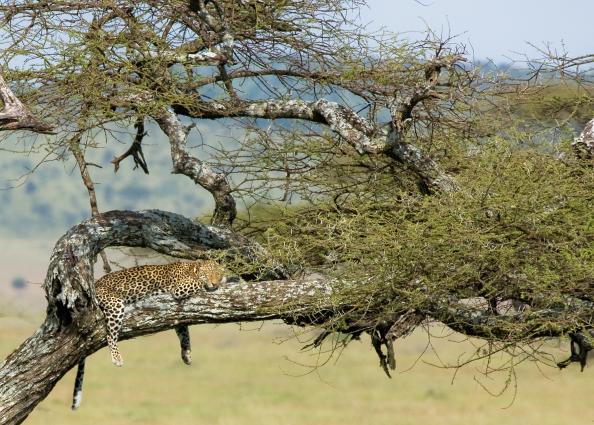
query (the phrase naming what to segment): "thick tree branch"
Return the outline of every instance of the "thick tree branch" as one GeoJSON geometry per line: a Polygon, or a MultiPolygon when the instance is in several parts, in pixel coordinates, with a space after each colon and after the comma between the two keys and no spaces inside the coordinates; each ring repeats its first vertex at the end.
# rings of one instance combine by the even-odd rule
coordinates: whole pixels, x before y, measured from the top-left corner
{"type": "MultiPolygon", "coordinates": [[[[100,251],[109,246],[126,246],[149,247],[159,252],[186,258],[196,258],[204,256],[207,249],[227,249],[251,260],[257,260],[265,253],[257,245],[227,230],[199,224],[176,214],[153,210],[140,213],[116,211],[101,214],[74,227],[58,241],[52,254],[44,286],[48,303],[48,315],[40,329],[0,365],[0,424],[19,424],[49,392],[60,378],[82,359],[105,345],[105,333],[102,316],[94,300],[93,267],[94,259],[100,251]]],[[[127,320],[120,336],[124,339],[175,327],[183,324],[251,320],[261,320],[279,317],[284,306],[290,303],[295,311],[304,311],[313,297],[327,289],[328,285],[313,281],[305,285],[295,281],[232,284],[216,292],[204,292],[181,303],[168,296],[150,298],[127,309],[127,320]]]]}
{"type": "MultiPolygon", "coordinates": [[[[148,247],[157,251],[186,258],[198,258],[208,249],[230,249],[254,261],[264,253],[258,246],[227,230],[199,224],[172,213],[153,210],[141,212],[114,211],[101,214],[74,227],[58,241],[53,251],[44,285],[48,302],[48,315],[42,326],[0,365],[0,424],[19,424],[66,373],[81,360],[105,345],[105,330],[102,314],[94,301],[93,262],[99,251],[110,246],[148,247]]],[[[412,310],[407,308],[388,317],[383,313],[375,313],[372,306],[355,307],[349,297],[336,297],[353,286],[366,285],[365,281],[343,282],[318,276],[312,279],[229,283],[214,292],[200,292],[181,302],[168,295],[155,296],[127,306],[121,338],[125,339],[173,328],[181,324],[214,323],[276,319],[299,325],[323,325],[333,331],[349,332],[356,336],[364,331],[371,332],[385,371],[394,366],[395,359],[391,351],[393,339],[406,334],[426,317],[430,317],[470,336],[525,342],[531,339],[562,335],[569,330],[558,327],[558,320],[551,320],[551,326],[533,326],[531,318],[581,317],[585,324],[591,322],[593,310],[592,303],[568,298],[563,306],[543,310],[529,309],[502,315],[480,303],[457,300],[453,294],[412,310]],[[383,343],[389,351],[385,355],[380,348],[383,343]]]]}
{"type": "Polygon", "coordinates": [[[578,137],[573,141],[572,145],[578,156],[585,159],[587,158],[590,159],[594,157],[594,119],[591,119],[586,125],[578,137]]]}
{"type": "Polygon", "coordinates": [[[94,297],[93,272],[92,265],[97,254],[102,250],[111,246],[129,246],[146,247],[168,255],[189,259],[205,257],[206,250],[219,249],[227,249],[249,260],[264,259],[264,251],[256,244],[230,231],[197,223],[177,214],[156,210],[139,212],[121,211],[110,211],[88,220],[73,228],[58,241],[53,251],[44,285],[48,306],[49,323],[56,329],[71,322],[75,316],[83,312],[93,304],[94,297]]]}
{"type": "Polygon", "coordinates": [[[323,99],[312,102],[300,100],[272,100],[235,103],[213,102],[206,104],[201,103],[199,109],[191,110],[183,105],[173,105],[173,111],[180,114],[196,118],[247,117],[269,119],[299,119],[324,124],[328,126],[361,154],[383,154],[407,166],[419,176],[421,183],[426,191],[453,191],[459,189],[452,177],[443,172],[435,161],[425,155],[415,146],[403,140],[408,127],[400,128],[394,125],[377,125],[361,117],[350,109],[337,103],[323,99]]]}
{"type": "Polygon", "coordinates": [[[192,127],[184,126],[173,111],[163,110],[160,114],[154,117],[161,128],[169,138],[171,149],[171,156],[173,164],[173,173],[186,175],[196,183],[210,192],[215,199],[215,209],[212,220],[213,225],[224,226],[230,226],[236,216],[236,204],[231,192],[231,188],[224,174],[215,172],[209,164],[190,155],[186,149],[188,135],[192,127]]]}
{"type": "MultiPolygon", "coordinates": [[[[175,328],[181,324],[216,323],[266,320],[281,317],[279,308],[286,303],[292,303],[295,312],[311,310],[313,296],[328,287],[325,283],[313,281],[306,285],[297,281],[242,283],[228,286],[214,292],[205,292],[180,303],[167,295],[153,297],[125,309],[125,322],[120,334],[120,340],[175,328]]],[[[82,359],[105,346],[105,329],[101,313],[95,308],[88,308],[73,323],[56,330],[49,315],[46,321],[34,335],[26,341],[0,365],[0,424],[19,424],[51,390],[57,381],[82,359]]]]}

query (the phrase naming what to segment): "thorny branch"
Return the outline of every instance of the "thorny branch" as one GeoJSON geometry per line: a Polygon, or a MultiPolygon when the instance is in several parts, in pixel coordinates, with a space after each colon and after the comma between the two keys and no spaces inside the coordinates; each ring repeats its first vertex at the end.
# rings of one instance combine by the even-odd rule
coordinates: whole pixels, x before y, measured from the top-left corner
{"type": "MultiPolygon", "coordinates": [[[[537,303],[522,310],[500,315],[497,305],[515,300],[484,300],[489,308],[478,308],[456,292],[386,315],[366,306],[364,310],[339,296],[350,287],[365,283],[319,276],[313,279],[289,277],[283,268],[270,264],[269,255],[260,245],[230,230],[237,213],[233,187],[228,176],[210,163],[189,154],[187,144],[191,126],[184,125],[178,115],[199,119],[298,120],[330,129],[338,140],[333,155],[341,156],[345,144],[361,156],[385,158],[416,175],[422,193],[458,192],[458,184],[410,134],[412,129],[458,123],[468,110],[456,111],[456,103],[474,89],[472,76],[460,67],[465,57],[438,42],[434,57],[389,55],[379,58],[357,31],[345,27],[347,9],[360,1],[311,0],[306,8],[301,1],[216,0],[204,1],[34,1],[0,2],[0,7],[9,36],[43,46],[33,54],[34,61],[42,57],[45,68],[10,73],[19,81],[40,88],[32,97],[67,128],[83,108],[93,107],[89,121],[102,128],[137,117],[135,138],[129,150],[112,161],[117,172],[120,162],[129,156],[148,175],[148,167],[142,151],[145,117],[152,117],[169,138],[174,172],[186,175],[213,195],[216,204],[212,226],[205,226],[178,215],[156,210],[140,212],[112,211],[100,215],[79,139],[73,138],[71,147],[89,194],[94,217],[69,230],[55,245],[44,284],[49,311],[43,327],[0,365],[0,423],[20,423],[72,366],[104,345],[104,327],[94,299],[93,264],[98,253],[111,246],[136,246],[187,259],[206,257],[212,249],[254,263],[279,281],[241,282],[208,294],[198,294],[181,304],[167,296],[152,297],[127,308],[123,339],[160,331],[184,324],[276,319],[300,326],[322,326],[325,330],[312,344],[318,347],[331,332],[343,332],[354,338],[367,331],[387,375],[396,365],[393,342],[427,320],[437,320],[466,335],[521,342],[571,333],[573,354],[559,368],[575,360],[582,364],[591,347],[579,329],[559,327],[555,321],[535,329],[531,318],[561,318],[569,314],[591,324],[593,308],[588,296],[565,299],[562,306],[541,309],[537,303]],[[255,100],[243,86],[246,80],[266,96],[255,100]],[[69,37],[45,37],[49,30],[69,37]]],[[[44,134],[54,129],[34,118],[0,76],[0,97],[5,105],[0,115],[0,129],[30,129],[44,134]]],[[[435,43],[415,47],[427,52],[435,43]]]]}
{"type": "MultiPolygon", "coordinates": [[[[76,160],[83,183],[87,189],[92,217],[95,217],[99,215],[99,210],[96,197],[95,186],[88,169],[88,164],[80,145],[81,141],[81,134],[79,133],[72,138],[70,145],[70,150],[76,160]]],[[[100,255],[102,259],[104,272],[107,273],[111,273],[111,268],[105,251],[101,251],[100,255]]]]}

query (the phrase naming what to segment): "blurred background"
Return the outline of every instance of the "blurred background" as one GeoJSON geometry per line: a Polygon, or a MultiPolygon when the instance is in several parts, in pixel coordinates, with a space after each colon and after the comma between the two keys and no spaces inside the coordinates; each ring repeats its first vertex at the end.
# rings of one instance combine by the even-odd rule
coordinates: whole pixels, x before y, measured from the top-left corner
{"type": "MultiPolygon", "coordinates": [[[[178,344],[173,331],[121,343],[127,364],[122,370],[112,367],[105,349],[92,356],[87,365],[83,405],[75,414],[69,410],[73,379],[72,371],[28,419],[30,424],[93,424],[101,421],[112,424],[378,424],[537,424],[594,423],[594,406],[590,396],[592,368],[581,374],[574,364],[562,373],[553,367],[540,369],[528,360],[509,373],[482,376],[483,364],[471,364],[459,370],[443,366],[457,364],[481,345],[476,341],[469,341],[438,326],[421,329],[396,344],[398,366],[391,381],[385,377],[368,340],[351,343],[345,351],[327,344],[321,351],[299,351],[313,336],[277,323],[193,327],[194,364],[190,369],[179,361],[178,344]]],[[[88,198],[72,159],[45,161],[44,152],[29,152],[26,141],[10,138],[0,148],[0,359],[5,357],[41,324],[46,303],[41,286],[53,245],[62,234],[89,215],[88,198]]],[[[594,13],[594,2],[566,1],[562,7],[552,1],[478,2],[471,0],[436,0],[432,2],[369,0],[369,9],[362,11],[361,20],[377,31],[383,26],[414,39],[429,27],[438,34],[459,34],[459,41],[471,45],[475,60],[506,64],[534,51],[526,42],[542,48],[566,49],[573,57],[590,52],[594,29],[590,21],[594,13]]],[[[156,127],[148,127],[149,134],[143,144],[150,171],[147,176],[125,161],[116,175],[110,160],[126,150],[132,136],[124,134],[109,148],[95,150],[88,160],[100,166],[91,168],[101,210],[158,208],[194,217],[209,213],[213,205],[206,192],[186,178],[171,175],[168,143],[156,127]]],[[[225,125],[201,121],[192,144],[200,150],[201,138],[232,138],[225,125]]],[[[551,341],[547,349],[561,359],[568,355],[568,342],[551,341]]],[[[499,360],[504,365],[507,360],[503,354],[499,360]]]]}

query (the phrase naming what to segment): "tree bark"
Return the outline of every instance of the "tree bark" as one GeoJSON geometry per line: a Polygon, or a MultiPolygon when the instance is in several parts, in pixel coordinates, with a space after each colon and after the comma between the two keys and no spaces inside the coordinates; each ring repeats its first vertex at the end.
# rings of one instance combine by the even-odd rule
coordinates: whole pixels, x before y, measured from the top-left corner
{"type": "MultiPolygon", "coordinates": [[[[126,308],[124,322],[119,339],[123,340],[174,328],[182,324],[216,323],[265,320],[283,318],[282,305],[290,303],[292,314],[311,310],[313,294],[319,294],[328,289],[327,282],[313,281],[276,281],[230,284],[212,292],[204,292],[180,302],[167,295],[155,296],[126,308]]],[[[45,398],[60,379],[83,359],[106,345],[106,334],[102,315],[96,306],[84,311],[69,325],[56,328],[52,317],[48,316],[44,324],[0,365],[0,424],[20,424],[36,406],[45,398]]]]}
{"type": "Polygon", "coordinates": [[[215,201],[215,209],[211,221],[213,225],[227,227],[231,226],[237,214],[236,203],[232,195],[231,187],[224,174],[215,172],[209,164],[189,154],[187,147],[187,139],[192,127],[183,125],[175,113],[165,109],[155,116],[155,120],[169,139],[171,147],[171,156],[173,164],[173,173],[186,175],[199,185],[210,192],[215,201]]]}
{"type": "Polygon", "coordinates": [[[580,135],[571,143],[576,153],[579,157],[587,159],[591,159],[594,155],[594,119],[591,119],[585,126],[580,135]]]}
{"type": "MultiPolygon", "coordinates": [[[[254,260],[265,253],[259,246],[228,230],[200,224],[173,213],[153,210],[143,212],[113,211],[98,215],[74,227],[57,242],[51,257],[44,285],[48,302],[47,317],[42,326],[0,365],[0,424],[20,423],[51,390],[59,379],[82,359],[106,345],[103,317],[95,301],[94,293],[93,264],[99,252],[109,246],[124,246],[147,247],[163,253],[189,259],[203,257],[208,249],[220,249],[254,260]]],[[[205,292],[179,303],[169,296],[153,297],[126,309],[126,320],[120,338],[125,339],[176,327],[180,324],[261,320],[281,317],[281,310],[272,307],[290,303],[295,307],[300,305],[305,307],[312,296],[327,288],[314,281],[306,285],[295,281],[232,284],[215,292],[205,292]]]]}
{"type": "MultiPolygon", "coordinates": [[[[62,377],[81,360],[106,345],[104,320],[94,298],[93,263],[99,252],[109,246],[148,247],[160,252],[188,259],[203,257],[207,250],[224,250],[252,261],[261,261],[266,254],[261,247],[228,229],[202,225],[177,214],[156,210],[139,212],[115,211],[100,214],[74,227],[57,242],[51,257],[44,285],[48,302],[47,316],[42,326],[0,365],[0,424],[20,424],[62,377]]],[[[466,335],[513,342],[562,335],[573,329],[560,329],[558,320],[551,320],[550,326],[533,326],[531,318],[580,317],[584,323],[591,323],[594,305],[591,301],[569,298],[556,309],[548,308],[541,311],[530,308],[507,315],[499,313],[483,299],[470,302],[451,294],[411,310],[403,298],[403,311],[389,314],[374,312],[368,304],[357,309],[347,297],[337,297],[346,286],[365,285],[365,282],[345,282],[319,276],[312,278],[230,283],[213,292],[204,291],[180,302],[168,295],[154,296],[127,306],[120,339],[128,339],[177,327],[181,324],[216,323],[280,319],[296,325],[327,325],[332,318],[340,319],[330,331],[343,331],[357,334],[366,331],[372,333],[372,340],[387,372],[386,361],[393,365],[392,340],[405,334],[427,317],[437,320],[466,335]],[[385,357],[381,350],[382,343],[389,351],[385,357]]]]}
{"type": "Polygon", "coordinates": [[[3,108],[0,112],[0,130],[30,130],[38,133],[53,134],[54,127],[36,118],[14,94],[0,73],[0,98],[4,104],[3,108]]]}
{"type": "MultiPolygon", "coordinates": [[[[184,105],[173,105],[173,112],[194,118],[205,118],[214,119],[226,117],[243,117],[269,119],[298,119],[327,125],[331,130],[341,137],[361,155],[385,155],[409,168],[419,176],[421,184],[430,192],[442,191],[447,192],[460,190],[454,179],[442,170],[437,163],[427,156],[418,148],[405,140],[405,135],[410,125],[410,111],[399,111],[405,106],[401,105],[393,113],[394,122],[387,126],[371,122],[359,116],[352,110],[337,103],[323,99],[312,102],[297,100],[274,100],[233,102],[222,102],[198,103],[195,111],[184,105]]],[[[411,110],[420,99],[406,99],[405,105],[411,110]]]]}

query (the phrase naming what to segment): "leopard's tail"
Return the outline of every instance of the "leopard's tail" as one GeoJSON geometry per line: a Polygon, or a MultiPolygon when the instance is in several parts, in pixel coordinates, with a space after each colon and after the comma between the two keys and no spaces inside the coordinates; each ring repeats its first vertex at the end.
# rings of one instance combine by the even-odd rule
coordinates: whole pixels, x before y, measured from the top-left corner
{"type": "Polygon", "coordinates": [[[74,410],[78,409],[82,400],[82,390],[84,374],[85,364],[85,359],[83,358],[78,364],[77,372],[75,381],[74,385],[73,398],[71,409],[74,410]]]}

